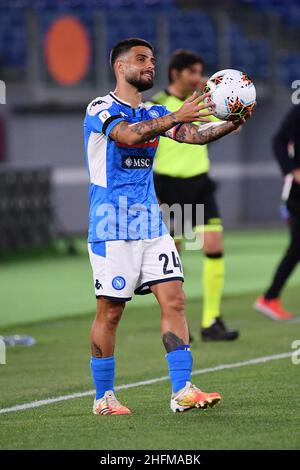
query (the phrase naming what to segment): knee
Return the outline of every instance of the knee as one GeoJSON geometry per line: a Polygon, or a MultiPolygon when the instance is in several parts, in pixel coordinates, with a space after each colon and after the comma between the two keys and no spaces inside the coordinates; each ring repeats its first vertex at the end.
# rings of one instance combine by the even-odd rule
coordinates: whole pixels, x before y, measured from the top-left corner
{"type": "Polygon", "coordinates": [[[115,326],[119,323],[123,310],[124,309],[120,306],[116,305],[117,306],[111,306],[108,310],[106,316],[107,321],[110,325],[115,326]]]}
{"type": "Polygon", "coordinates": [[[204,253],[208,255],[211,254],[222,254],[223,250],[223,247],[222,232],[207,232],[204,234],[204,238],[203,249],[204,253]]]}
{"type": "Polygon", "coordinates": [[[181,290],[168,299],[165,311],[170,314],[170,312],[173,316],[175,314],[180,316],[184,316],[185,315],[184,311],[185,307],[185,297],[184,292],[181,290]]]}
{"type": "Polygon", "coordinates": [[[111,302],[108,306],[106,306],[105,310],[100,313],[101,316],[105,322],[107,326],[112,328],[113,330],[117,326],[121,318],[123,311],[124,307],[122,304],[116,303],[111,302]]]}

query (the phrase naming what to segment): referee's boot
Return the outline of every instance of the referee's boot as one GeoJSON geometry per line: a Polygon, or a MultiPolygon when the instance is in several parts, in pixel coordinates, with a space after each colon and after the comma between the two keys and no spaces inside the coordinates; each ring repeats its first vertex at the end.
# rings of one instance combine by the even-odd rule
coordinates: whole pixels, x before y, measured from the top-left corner
{"type": "Polygon", "coordinates": [[[227,328],[222,318],[217,316],[214,321],[210,327],[201,329],[200,334],[203,341],[231,341],[237,339],[239,336],[239,330],[234,330],[227,328]]]}

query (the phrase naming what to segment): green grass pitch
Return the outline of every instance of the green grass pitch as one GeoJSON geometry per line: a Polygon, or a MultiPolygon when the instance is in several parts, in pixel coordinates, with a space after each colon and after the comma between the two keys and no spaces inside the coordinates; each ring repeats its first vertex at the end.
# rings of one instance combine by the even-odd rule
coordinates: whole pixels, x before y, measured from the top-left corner
{"type": "MultiPolygon", "coordinates": [[[[210,411],[195,410],[181,414],[173,414],[169,408],[170,386],[167,381],[120,390],[118,398],[132,409],[132,416],[97,417],[91,414],[92,396],[77,398],[32,409],[0,414],[0,449],[248,449],[300,449],[299,408],[300,366],[294,365],[289,357],[264,363],[204,373],[193,377],[193,382],[205,390],[222,392],[222,403],[210,411]]],[[[89,366],[89,348],[88,339],[94,304],[86,254],[71,258],[42,258],[3,264],[0,269],[0,280],[5,278],[1,293],[1,323],[0,334],[20,333],[33,335],[38,343],[31,348],[19,347],[7,349],[7,365],[0,365],[0,407],[4,408],[43,399],[92,390],[89,366]],[[15,289],[12,297],[10,281],[23,279],[19,292],[27,289],[27,296],[18,299],[15,289]],[[66,277],[53,300],[53,289],[61,275],[66,277]],[[23,304],[24,318],[20,318],[23,304]],[[74,316],[70,313],[74,304],[74,316]],[[59,309],[63,315],[59,319],[59,309]],[[70,299],[71,294],[78,297],[70,299]]],[[[210,344],[200,342],[198,336],[201,302],[200,268],[201,254],[185,253],[183,257],[186,272],[187,312],[191,330],[196,339],[193,345],[194,368],[198,369],[239,362],[280,353],[292,352],[291,343],[300,337],[300,323],[281,323],[272,321],[253,311],[252,303],[267,281],[284,248],[287,236],[282,233],[229,233],[226,238],[227,266],[227,277],[223,308],[228,325],[241,329],[241,338],[233,343],[210,344]]],[[[150,295],[133,302],[125,312],[119,328],[116,352],[117,366],[117,385],[149,380],[167,375],[167,367],[160,335],[160,313],[150,295]]],[[[300,278],[298,269],[285,292],[283,299],[287,307],[299,315],[299,296],[300,278]]]]}

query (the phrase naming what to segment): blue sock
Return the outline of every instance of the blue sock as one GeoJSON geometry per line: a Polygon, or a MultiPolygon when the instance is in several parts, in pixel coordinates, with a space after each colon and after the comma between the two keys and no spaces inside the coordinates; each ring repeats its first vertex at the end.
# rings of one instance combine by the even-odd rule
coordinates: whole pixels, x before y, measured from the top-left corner
{"type": "MultiPolygon", "coordinates": [[[[166,357],[168,362],[169,368],[169,374],[172,386],[173,393],[177,392],[181,389],[185,387],[187,381],[190,381],[191,374],[193,361],[192,355],[190,351],[185,349],[182,347],[171,352],[167,353],[166,357]]],[[[187,349],[188,344],[183,346],[187,349]]]]}
{"type": "Polygon", "coordinates": [[[103,397],[106,391],[110,390],[114,390],[115,365],[115,359],[112,355],[112,357],[100,358],[91,357],[90,363],[91,367],[93,380],[96,390],[96,399],[103,397]]]}

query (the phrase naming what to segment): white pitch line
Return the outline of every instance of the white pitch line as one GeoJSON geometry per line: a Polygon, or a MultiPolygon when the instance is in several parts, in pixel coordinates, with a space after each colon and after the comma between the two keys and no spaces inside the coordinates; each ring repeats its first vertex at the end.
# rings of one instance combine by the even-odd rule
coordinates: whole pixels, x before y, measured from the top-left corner
{"type": "Polygon", "coordinates": [[[300,316],[298,316],[293,319],[288,321],[288,323],[299,323],[300,321],[300,316]]]}
{"type": "MultiPolygon", "coordinates": [[[[223,364],[213,367],[196,370],[192,372],[192,375],[197,375],[229,369],[237,368],[252,365],[269,362],[269,361],[287,358],[292,356],[293,352],[287,352],[278,354],[270,355],[230,364],[223,364]]],[[[94,395],[94,389],[89,391],[76,393],[32,402],[0,409],[0,414],[21,411],[40,407],[46,405],[76,398],[79,398],[94,395]]],[[[170,376],[164,376],[158,378],[116,386],[115,390],[129,389],[137,387],[150,385],[168,380],[170,376]]]]}

